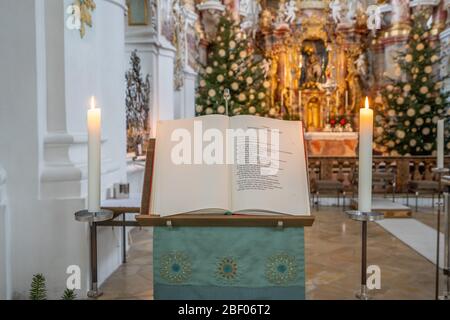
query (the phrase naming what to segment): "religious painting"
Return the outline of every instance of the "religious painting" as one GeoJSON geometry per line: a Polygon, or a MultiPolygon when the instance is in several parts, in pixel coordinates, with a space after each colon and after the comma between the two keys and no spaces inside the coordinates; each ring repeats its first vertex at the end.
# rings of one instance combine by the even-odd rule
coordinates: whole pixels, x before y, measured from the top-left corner
{"type": "Polygon", "coordinates": [[[148,25],[148,1],[146,0],[127,0],[128,12],[128,25],[131,26],[137,26],[148,25]]]}
{"type": "Polygon", "coordinates": [[[306,89],[315,89],[319,87],[321,83],[326,83],[326,76],[325,71],[327,67],[328,63],[328,56],[325,44],[322,40],[305,40],[302,45],[302,49],[300,53],[301,57],[300,67],[301,65],[300,86],[306,89]]]}

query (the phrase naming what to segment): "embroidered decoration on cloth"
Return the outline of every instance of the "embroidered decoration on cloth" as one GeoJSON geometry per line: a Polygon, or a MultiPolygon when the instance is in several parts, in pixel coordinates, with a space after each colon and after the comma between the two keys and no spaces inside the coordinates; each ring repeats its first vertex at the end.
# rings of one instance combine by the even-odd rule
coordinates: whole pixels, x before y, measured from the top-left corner
{"type": "Polygon", "coordinates": [[[231,282],[235,280],[236,280],[238,273],[238,266],[236,261],[231,257],[226,257],[221,259],[220,259],[217,266],[216,275],[219,281],[223,280],[231,282]]]}
{"type": "Polygon", "coordinates": [[[287,255],[289,254],[282,253],[269,257],[266,267],[266,277],[269,282],[278,285],[285,285],[289,283],[294,281],[297,277],[298,273],[298,267],[294,257],[287,255]]]}
{"type": "Polygon", "coordinates": [[[182,283],[187,281],[192,273],[191,268],[191,264],[190,260],[188,256],[182,252],[175,252],[166,254],[162,257],[160,267],[160,276],[169,282],[174,283],[182,283]]]}
{"type": "Polygon", "coordinates": [[[242,227],[238,228],[222,227],[178,227],[174,228],[160,227],[154,227],[153,239],[154,289],[154,299],[227,299],[305,299],[304,246],[304,228],[285,228],[281,230],[276,228],[242,227]]]}

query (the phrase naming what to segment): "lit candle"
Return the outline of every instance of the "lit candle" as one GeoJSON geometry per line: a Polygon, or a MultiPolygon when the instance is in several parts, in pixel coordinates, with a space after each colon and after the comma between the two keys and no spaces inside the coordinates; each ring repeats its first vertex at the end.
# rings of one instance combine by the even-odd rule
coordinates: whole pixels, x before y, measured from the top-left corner
{"type": "Polygon", "coordinates": [[[368,97],[366,97],[365,104],[365,108],[360,108],[360,116],[359,147],[359,176],[358,183],[359,181],[358,192],[358,210],[364,212],[370,212],[372,208],[372,154],[373,132],[373,111],[369,107],[369,102],[368,97]]]}
{"type": "Polygon", "coordinates": [[[100,210],[101,170],[101,108],[96,108],[95,101],[95,97],[92,97],[90,109],[89,109],[87,114],[88,136],[88,212],[97,212],[100,210]]]}
{"type": "Polygon", "coordinates": [[[437,127],[437,168],[444,168],[444,120],[442,119],[438,120],[437,127]]]}

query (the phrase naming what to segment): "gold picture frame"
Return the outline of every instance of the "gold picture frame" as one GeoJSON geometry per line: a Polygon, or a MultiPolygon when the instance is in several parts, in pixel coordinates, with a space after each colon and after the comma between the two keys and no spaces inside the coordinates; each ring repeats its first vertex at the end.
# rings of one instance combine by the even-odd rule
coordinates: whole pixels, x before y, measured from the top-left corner
{"type": "Polygon", "coordinates": [[[144,26],[149,24],[148,17],[148,0],[127,0],[128,14],[128,25],[131,26],[144,26]]]}

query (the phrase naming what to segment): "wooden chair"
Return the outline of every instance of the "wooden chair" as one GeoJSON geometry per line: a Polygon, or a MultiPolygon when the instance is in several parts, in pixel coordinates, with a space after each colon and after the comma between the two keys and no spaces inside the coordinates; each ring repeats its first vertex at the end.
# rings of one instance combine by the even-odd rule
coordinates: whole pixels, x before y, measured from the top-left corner
{"type": "Polygon", "coordinates": [[[313,203],[316,207],[317,210],[319,210],[320,200],[320,195],[332,195],[336,194],[337,198],[337,206],[340,207],[340,199],[342,195],[343,201],[343,209],[345,210],[346,193],[344,189],[344,185],[342,182],[335,180],[313,180],[311,186],[312,191],[311,196],[313,203]]]}
{"type": "Polygon", "coordinates": [[[436,193],[437,195],[440,191],[439,188],[439,184],[437,181],[417,180],[412,180],[407,183],[407,191],[406,196],[407,206],[409,206],[409,194],[414,192],[415,198],[415,211],[418,212],[418,201],[419,195],[430,195],[431,193],[432,199],[432,207],[434,210],[434,198],[436,193]]]}

